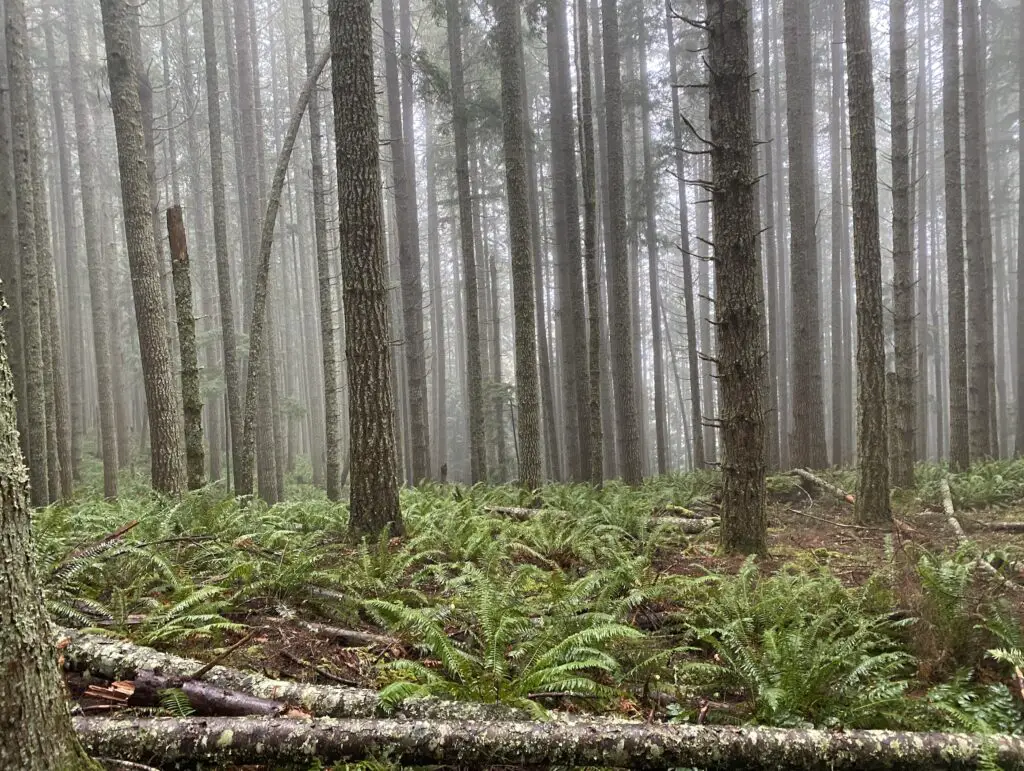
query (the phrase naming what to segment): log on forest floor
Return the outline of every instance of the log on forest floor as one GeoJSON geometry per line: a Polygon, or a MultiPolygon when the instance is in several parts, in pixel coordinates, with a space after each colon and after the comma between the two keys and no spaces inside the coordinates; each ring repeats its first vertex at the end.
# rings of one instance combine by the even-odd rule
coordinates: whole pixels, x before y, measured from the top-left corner
{"type": "MultiPolygon", "coordinates": [[[[944,478],[939,482],[943,500],[943,511],[948,523],[955,534],[958,546],[962,546],[968,543],[968,539],[957,517],[953,506],[951,493],[948,480],[944,478]]],[[[979,557],[974,563],[985,572],[999,580],[1006,588],[1019,593],[1024,592],[1024,586],[1009,580],[1005,576],[983,557],[979,557]]]]}
{"type": "Polygon", "coordinates": [[[348,647],[374,647],[393,648],[400,647],[401,643],[397,638],[363,631],[346,629],[318,622],[308,621],[299,617],[295,611],[280,603],[276,609],[281,618],[297,625],[317,636],[348,647]]]}
{"type": "MultiPolygon", "coordinates": [[[[651,519],[653,524],[667,525],[677,529],[686,534],[694,534],[701,533],[718,524],[719,520],[717,517],[673,516],[654,514],[651,519]]],[[[572,516],[571,512],[555,509],[539,509],[519,507],[493,506],[488,506],[483,509],[489,513],[510,517],[519,521],[526,521],[542,513],[546,513],[557,516],[572,516]]]]}
{"type": "Polygon", "coordinates": [[[78,717],[74,727],[90,753],[176,768],[195,761],[245,763],[335,762],[379,758],[410,765],[447,764],[477,768],[499,765],[534,766],[597,766],[642,769],[664,769],[695,766],[712,771],[731,769],[806,769],[821,771],[902,769],[976,769],[994,761],[1003,769],[1024,770],[1024,737],[873,731],[835,731],[716,726],[521,722],[353,720],[265,718],[113,719],[78,717]]]}
{"type": "Polygon", "coordinates": [[[795,468],[792,472],[801,478],[815,485],[829,493],[846,502],[852,504],[855,502],[854,496],[841,488],[821,478],[807,470],[800,468],[795,468]]]}
{"type": "MultiPolygon", "coordinates": [[[[313,715],[340,718],[369,718],[381,713],[379,694],[374,690],[330,685],[316,685],[273,679],[259,674],[217,665],[204,674],[204,681],[221,688],[295,706],[313,715]]],[[[65,671],[88,672],[109,680],[134,680],[140,673],[151,672],[161,676],[190,680],[204,666],[202,662],[162,652],[143,646],[68,629],[59,629],[59,639],[67,641],[60,650],[65,671]]],[[[529,716],[524,712],[507,706],[446,701],[434,698],[408,699],[396,709],[396,714],[404,718],[454,720],[523,720],[529,716]]]]}

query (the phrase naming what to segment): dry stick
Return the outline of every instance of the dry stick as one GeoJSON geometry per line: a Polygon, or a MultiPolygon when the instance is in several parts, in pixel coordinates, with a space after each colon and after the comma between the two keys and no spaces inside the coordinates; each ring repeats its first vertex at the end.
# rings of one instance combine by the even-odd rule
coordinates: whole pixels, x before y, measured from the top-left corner
{"type": "Polygon", "coordinates": [[[285,658],[300,666],[310,669],[329,680],[344,685],[358,687],[358,683],[354,681],[338,676],[323,668],[311,662],[305,660],[286,650],[282,650],[281,655],[285,658]]]}
{"type": "Polygon", "coordinates": [[[891,532],[886,528],[880,528],[841,522],[826,518],[820,517],[803,512],[793,508],[789,508],[788,511],[799,516],[808,518],[838,527],[878,532],[891,532]]]}
{"type": "Polygon", "coordinates": [[[202,679],[213,667],[218,665],[232,653],[241,647],[251,639],[261,629],[258,627],[253,629],[244,637],[232,645],[213,659],[212,661],[204,665],[192,675],[191,679],[196,680],[202,679]]]}
{"type": "Polygon", "coordinates": [[[372,633],[346,629],[317,622],[307,621],[297,616],[296,612],[283,604],[277,604],[277,613],[284,619],[297,624],[311,633],[340,643],[349,647],[369,647],[376,646],[393,647],[401,644],[397,638],[372,633]]]}
{"type": "MultiPolygon", "coordinates": [[[[948,522],[956,537],[958,546],[962,546],[969,541],[960,523],[956,517],[952,501],[950,488],[947,479],[943,478],[940,482],[940,489],[943,499],[943,510],[948,522]]],[[[985,572],[997,578],[1007,587],[1017,592],[1024,592],[1024,586],[1010,581],[986,560],[980,557],[975,560],[975,564],[985,572]]]]}
{"type": "MultiPolygon", "coordinates": [[[[652,521],[657,524],[662,524],[672,526],[688,534],[694,534],[701,533],[718,524],[718,517],[707,517],[695,518],[674,516],[652,515],[652,521]]],[[[571,512],[555,509],[542,509],[518,507],[494,506],[488,506],[483,508],[485,512],[511,517],[519,521],[526,521],[544,512],[556,516],[572,516],[571,512]]]]}
{"type": "Polygon", "coordinates": [[[852,730],[844,732],[772,728],[642,724],[505,722],[422,720],[303,720],[272,718],[139,719],[127,720],[77,717],[73,722],[87,752],[158,762],[169,768],[195,762],[284,764],[353,761],[385,754],[390,761],[416,766],[441,764],[480,768],[494,766],[592,766],[650,769],[696,766],[713,771],[738,768],[753,769],[872,770],[977,769],[990,759],[1003,768],[1024,771],[1024,739],[1011,736],[852,730]]]}
{"type": "Polygon", "coordinates": [[[792,473],[816,485],[822,489],[851,504],[855,502],[854,496],[835,485],[813,474],[808,470],[800,468],[795,468],[792,473]]]}

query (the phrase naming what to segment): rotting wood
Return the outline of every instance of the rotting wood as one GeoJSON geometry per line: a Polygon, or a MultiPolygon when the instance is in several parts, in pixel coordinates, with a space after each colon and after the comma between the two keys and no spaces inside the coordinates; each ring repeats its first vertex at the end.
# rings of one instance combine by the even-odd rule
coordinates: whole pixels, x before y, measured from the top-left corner
{"type": "MultiPolygon", "coordinates": [[[[694,534],[701,533],[718,524],[719,520],[717,516],[670,516],[658,514],[653,514],[651,518],[652,524],[668,525],[674,527],[687,534],[694,534]]],[[[498,506],[486,506],[484,512],[510,517],[518,521],[527,521],[534,517],[544,513],[554,516],[573,516],[572,513],[564,510],[498,506]]]]}
{"type": "Polygon", "coordinates": [[[396,720],[300,720],[273,718],[116,719],[77,717],[74,724],[85,746],[94,754],[160,763],[163,768],[177,768],[184,762],[279,763],[352,761],[384,755],[391,761],[409,765],[454,764],[464,767],[509,766],[595,766],[648,769],[696,766],[713,771],[736,768],[881,771],[887,769],[976,769],[993,760],[1003,769],[1024,770],[1024,739],[1006,735],[980,735],[851,730],[844,732],[753,727],[623,724],[396,720]]]}
{"type": "Polygon", "coordinates": [[[802,468],[795,468],[792,472],[803,479],[812,483],[847,503],[854,504],[855,500],[854,496],[841,488],[802,468]]]}

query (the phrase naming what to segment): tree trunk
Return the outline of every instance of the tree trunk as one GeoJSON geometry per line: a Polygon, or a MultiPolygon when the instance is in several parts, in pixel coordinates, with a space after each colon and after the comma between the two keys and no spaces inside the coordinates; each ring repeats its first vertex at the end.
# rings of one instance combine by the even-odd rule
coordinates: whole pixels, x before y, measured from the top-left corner
{"type": "Polygon", "coordinates": [[[46,410],[41,312],[35,222],[34,190],[31,157],[32,132],[29,111],[31,73],[26,50],[26,21],[23,0],[6,0],[7,63],[9,74],[9,88],[14,184],[16,207],[20,301],[19,312],[22,332],[27,410],[27,439],[31,502],[35,506],[45,506],[49,501],[46,410]]]}
{"type": "Polygon", "coordinates": [[[64,7],[70,73],[81,196],[82,218],[85,239],[96,377],[96,395],[99,411],[99,437],[103,464],[104,496],[109,499],[117,496],[119,464],[115,407],[113,394],[110,331],[107,308],[108,273],[101,246],[101,221],[96,200],[96,171],[89,111],[85,101],[86,88],[83,82],[84,65],[80,50],[79,24],[76,0],[67,0],[64,7]]]}
{"type": "Polygon", "coordinates": [[[978,0],[962,0],[963,30],[964,154],[964,197],[966,208],[967,309],[969,444],[971,458],[976,461],[992,457],[990,423],[994,406],[990,400],[993,361],[992,330],[992,296],[989,276],[992,260],[988,198],[987,171],[985,164],[984,112],[985,106],[984,83],[980,73],[982,51],[978,0]]]}
{"type": "Polygon", "coordinates": [[[845,5],[854,233],[854,259],[856,276],[858,421],[858,459],[860,478],[855,512],[859,522],[886,522],[892,519],[890,503],[885,391],[885,359],[878,203],[874,101],[869,0],[846,0],[845,5]]]}
{"type": "Polygon", "coordinates": [[[609,215],[606,228],[606,255],[609,278],[609,293],[608,297],[612,370],[615,393],[616,428],[619,462],[624,483],[637,486],[642,480],[642,462],[633,357],[627,243],[626,192],[623,139],[623,93],[621,72],[617,0],[602,0],[602,35],[604,47],[605,109],[608,178],[607,183],[609,215]]]}
{"type": "Polygon", "coordinates": [[[379,147],[373,62],[373,29],[370,0],[332,0],[329,7],[339,213],[351,440],[350,530],[357,535],[376,535],[389,526],[396,535],[403,529],[396,481],[395,416],[390,387],[390,333],[387,317],[388,292],[379,160],[379,147]]]}
{"type": "MultiPolygon", "coordinates": [[[[1017,328],[1016,413],[1016,456],[1024,455],[1024,234],[1024,194],[1020,194],[1018,202],[1017,279],[1017,311],[1016,322],[1017,328]]],[[[1024,105],[1024,56],[1019,56],[1019,67],[1018,104],[1024,105]]],[[[1024,169],[1024,131],[1020,131],[1018,138],[1018,167],[1024,169]]],[[[1020,22],[1020,39],[1024,42],[1024,4],[1019,8],[1020,22]]]]}
{"type": "Polygon", "coordinates": [[[949,344],[950,444],[950,466],[955,471],[965,470],[970,462],[967,362],[967,341],[965,300],[961,154],[960,145],[960,65],[958,0],[944,0],[943,11],[943,130],[945,197],[945,230],[947,274],[949,344]]]}
{"type": "MultiPolygon", "coordinates": [[[[0,667],[5,674],[0,680],[0,767],[22,771],[98,769],[98,765],[86,756],[73,732],[65,690],[58,670],[42,591],[37,583],[31,558],[30,517],[26,472],[18,443],[12,374],[8,364],[4,329],[0,326],[0,534],[0,643],[0,667]]],[[[7,3],[8,14],[21,12],[7,3]]]]}
{"type": "Polygon", "coordinates": [[[461,251],[465,298],[465,315],[468,395],[468,425],[470,460],[470,481],[474,484],[487,478],[479,309],[469,166],[468,118],[464,82],[462,48],[463,6],[461,0],[446,0],[446,20],[453,107],[453,126],[461,251]]]}
{"type": "Polygon", "coordinates": [[[185,446],[188,490],[196,490],[204,485],[205,466],[202,415],[203,404],[200,389],[200,376],[196,346],[196,338],[189,256],[184,223],[180,205],[175,205],[167,210],[166,216],[173,282],[175,293],[175,303],[181,364],[181,383],[185,433],[185,446]]]}
{"type": "Polygon", "coordinates": [[[709,120],[711,157],[717,341],[717,374],[721,389],[720,421],[723,445],[722,546],[728,553],[767,553],[767,517],[765,505],[765,353],[763,333],[763,296],[758,288],[762,279],[754,214],[757,182],[749,76],[751,70],[747,0],[714,0],[708,7],[709,120]]]}
{"type": "MultiPolygon", "coordinates": [[[[322,124],[318,94],[313,94],[308,109],[312,179],[314,229],[316,253],[318,297],[325,410],[324,414],[325,438],[325,473],[328,500],[337,501],[341,496],[340,469],[340,418],[338,366],[336,356],[337,347],[332,309],[330,258],[328,241],[324,181],[322,139],[322,124]]],[[[306,73],[310,77],[315,64],[313,14],[310,0],[302,0],[306,73]]]]}
{"type": "Polygon", "coordinates": [[[57,148],[61,193],[63,236],[67,283],[66,290],[68,301],[68,328],[72,336],[68,341],[68,370],[67,374],[70,415],[70,470],[73,480],[79,480],[83,439],[85,434],[85,413],[83,395],[84,378],[83,371],[84,344],[80,280],[74,210],[74,192],[71,179],[71,167],[63,101],[63,87],[58,76],[58,67],[53,31],[55,24],[49,21],[43,25],[47,57],[47,68],[50,98],[53,110],[55,137],[57,148]]]}
{"type": "Polygon", "coordinates": [[[829,117],[830,165],[831,273],[831,358],[832,401],[831,418],[832,439],[831,461],[834,466],[842,466],[846,461],[844,450],[847,444],[844,421],[845,397],[843,378],[844,366],[849,354],[845,346],[844,305],[853,299],[844,293],[845,283],[843,255],[845,218],[842,206],[843,199],[842,170],[845,160],[841,143],[843,112],[841,108],[844,84],[843,51],[843,5],[841,0],[831,0],[831,112],[829,117]]]}
{"type": "Polygon", "coordinates": [[[430,275],[432,352],[434,403],[434,425],[432,431],[435,444],[434,451],[434,477],[443,483],[447,481],[448,460],[447,363],[445,332],[444,294],[441,275],[440,230],[437,190],[436,128],[432,102],[428,99],[425,104],[425,116],[427,143],[426,148],[428,232],[428,258],[430,275]]]}
{"type": "Polygon", "coordinates": [[[515,0],[495,0],[496,31],[501,77],[501,93],[504,154],[512,272],[514,318],[516,395],[519,409],[516,424],[516,432],[519,460],[518,480],[521,487],[528,491],[538,489],[541,480],[540,429],[539,421],[536,323],[528,191],[529,182],[526,159],[526,142],[523,107],[524,103],[521,50],[522,46],[519,9],[515,0]]]}
{"type": "Polygon", "coordinates": [[[910,172],[907,55],[907,0],[890,0],[890,90],[891,104],[893,228],[895,375],[895,399],[890,412],[892,423],[890,435],[895,441],[895,446],[890,448],[892,486],[910,490],[914,485],[914,469],[916,422],[915,390],[916,372],[914,329],[915,317],[912,194],[910,172]]]}
{"type": "Polygon", "coordinates": [[[582,184],[584,208],[584,259],[587,312],[587,367],[589,427],[590,435],[588,442],[589,456],[582,459],[588,472],[587,480],[596,485],[603,480],[603,438],[601,400],[601,347],[600,281],[598,261],[597,227],[598,223],[594,126],[587,0],[576,0],[577,62],[579,105],[579,128],[582,184]]]}
{"type": "Polygon", "coordinates": [[[698,766],[708,771],[782,769],[884,771],[891,768],[912,771],[941,768],[979,769],[991,756],[1004,769],[1024,769],[1024,741],[1007,735],[921,734],[880,731],[834,731],[747,727],[743,728],[685,725],[521,723],[492,723],[463,721],[319,720],[307,721],[285,718],[143,718],[134,720],[75,718],[75,726],[87,747],[97,753],[153,763],[156,758],[166,767],[199,762],[236,764],[357,761],[386,753],[389,760],[410,766],[444,764],[482,768],[499,765],[520,767],[595,766],[654,770],[698,766]]]}
{"type": "Polygon", "coordinates": [[[791,272],[793,323],[792,400],[794,417],[793,440],[793,465],[820,468],[828,463],[823,401],[822,355],[819,289],[819,263],[816,232],[817,206],[816,199],[817,181],[815,151],[813,57],[810,0],[785,0],[783,17],[786,78],[789,162],[789,199],[791,230],[791,272]]]}
{"type": "Polygon", "coordinates": [[[131,38],[132,16],[136,10],[123,0],[103,0],[102,6],[112,107],[117,141],[123,208],[149,422],[153,487],[159,491],[170,494],[182,493],[186,483],[182,430],[174,388],[166,337],[166,318],[162,300],[154,234],[149,210],[150,192],[142,127],[142,115],[136,76],[138,64],[131,38]]]}

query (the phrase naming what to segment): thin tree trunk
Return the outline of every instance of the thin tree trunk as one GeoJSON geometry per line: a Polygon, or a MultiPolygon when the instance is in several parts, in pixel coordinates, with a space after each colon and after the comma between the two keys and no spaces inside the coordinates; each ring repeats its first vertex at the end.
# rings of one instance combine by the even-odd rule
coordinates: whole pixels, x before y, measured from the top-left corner
{"type": "Polygon", "coordinates": [[[440,223],[437,194],[437,151],[435,145],[435,133],[436,129],[431,100],[425,102],[427,191],[428,231],[428,258],[430,274],[433,384],[434,392],[434,425],[432,431],[435,444],[434,461],[435,478],[442,482],[447,481],[448,466],[447,361],[444,316],[444,295],[441,276],[440,223]]]}
{"type": "Polygon", "coordinates": [[[843,9],[841,0],[832,0],[831,27],[831,112],[829,118],[830,162],[831,276],[831,353],[832,407],[831,414],[832,446],[831,459],[833,465],[842,466],[846,461],[844,450],[848,439],[844,435],[844,404],[843,372],[848,353],[844,345],[844,304],[853,300],[844,294],[845,284],[843,268],[843,230],[845,222],[842,206],[843,190],[841,169],[845,161],[840,139],[843,114],[841,107],[844,82],[842,62],[843,58],[843,9]]]}
{"type": "MultiPolygon", "coordinates": [[[[1016,452],[1018,456],[1024,455],[1024,190],[1019,191],[1017,241],[1017,315],[1016,320],[1017,330],[1016,413],[1016,452]]],[[[1024,105],[1024,56],[1019,56],[1018,69],[1018,104],[1024,105]]],[[[1020,131],[1018,138],[1018,160],[1019,168],[1024,168],[1024,131],[1020,131]]],[[[1019,8],[1021,38],[1024,42],[1024,4],[1019,8]]]]}
{"type": "Polygon", "coordinates": [[[878,203],[874,100],[869,1],[865,0],[845,0],[845,10],[850,121],[854,252],[857,292],[858,461],[860,476],[855,515],[860,522],[882,522],[891,520],[885,402],[885,360],[878,203]]]}

